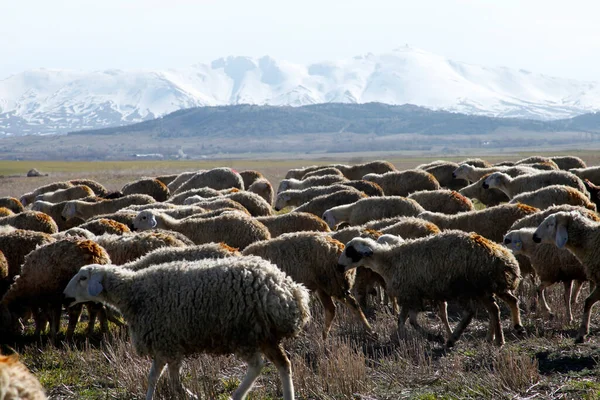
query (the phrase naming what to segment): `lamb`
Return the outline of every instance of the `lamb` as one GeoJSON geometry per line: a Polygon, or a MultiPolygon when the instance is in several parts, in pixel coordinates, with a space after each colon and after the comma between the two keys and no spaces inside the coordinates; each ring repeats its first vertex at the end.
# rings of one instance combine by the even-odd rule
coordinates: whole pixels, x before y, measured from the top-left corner
{"type": "Polygon", "coordinates": [[[239,173],[239,174],[243,180],[244,188],[248,189],[254,182],[260,179],[265,179],[265,178],[261,172],[253,170],[246,170],[239,173]]]}
{"type": "Polygon", "coordinates": [[[55,182],[40,187],[31,192],[25,194],[20,198],[20,202],[21,202],[23,206],[27,206],[33,202],[37,196],[43,193],[57,191],[55,190],[68,188],[74,186],[71,182],[55,182]]]}
{"type": "Polygon", "coordinates": [[[415,169],[421,169],[433,175],[439,183],[441,187],[446,188],[453,190],[457,190],[464,187],[468,185],[467,181],[463,179],[458,179],[452,173],[460,166],[456,163],[444,161],[439,161],[441,162],[431,165],[419,166],[415,169]]]}
{"type": "Polygon", "coordinates": [[[483,168],[487,168],[492,166],[490,163],[482,159],[478,158],[470,158],[472,159],[467,159],[460,162],[459,165],[467,164],[476,167],[483,168]]]}
{"type": "Polygon", "coordinates": [[[338,168],[332,167],[327,167],[325,168],[324,168],[309,172],[304,175],[301,179],[301,180],[305,180],[308,178],[312,177],[316,177],[330,175],[336,175],[341,177],[345,177],[343,173],[338,168]]]}
{"type": "Polygon", "coordinates": [[[79,218],[86,220],[98,215],[112,213],[119,211],[121,209],[133,204],[148,204],[156,202],[151,196],[140,194],[134,194],[111,200],[104,200],[94,203],[85,202],[80,200],[74,200],[66,203],[62,211],[62,216],[67,220],[74,218],[79,218]]]}
{"type": "Polygon", "coordinates": [[[253,219],[239,216],[238,214],[227,214],[211,218],[199,219],[176,220],[170,217],[158,212],[150,210],[146,210],[139,213],[134,222],[134,227],[139,230],[146,230],[156,228],[166,229],[176,231],[184,234],[196,244],[200,244],[212,242],[224,242],[230,246],[238,248],[242,250],[250,244],[262,240],[270,239],[270,234],[267,228],[259,222],[253,219]]]}
{"type": "Polygon", "coordinates": [[[428,191],[430,190],[414,192],[410,194],[407,198],[415,200],[418,203],[427,211],[439,212],[447,214],[455,214],[461,212],[470,211],[474,210],[472,202],[466,197],[455,191],[444,189],[428,191]]]}
{"type": "MultiPolygon", "coordinates": [[[[266,216],[273,215],[273,210],[270,204],[265,201],[262,197],[254,193],[243,191],[235,192],[215,198],[215,200],[229,199],[239,203],[253,216],[266,216]]],[[[184,205],[203,204],[207,201],[199,196],[192,196],[184,201],[184,205]]]]}
{"type": "Polygon", "coordinates": [[[219,190],[231,188],[244,189],[243,180],[239,174],[232,169],[222,167],[224,168],[215,168],[210,170],[199,172],[194,175],[182,184],[175,190],[170,193],[176,194],[195,188],[208,187],[219,190]]]}
{"type": "Polygon", "coordinates": [[[555,205],[567,204],[569,205],[580,206],[596,211],[596,205],[592,202],[590,200],[587,195],[572,187],[561,185],[551,185],[529,192],[523,192],[513,197],[509,203],[513,204],[518,203],[526,204],[539,209],[545,209],[555,205]]]}
{"type": "Polygon", "coordinates": [[[596,286],[585,301],[582,321],[576,339],[576,343],[582,343],[589,333],[589,326],[591,309],[600,299],[600,259],[596,253],[600,242],[600,223],[585,217],[576,211],[566,212],[562,211],[548,216],[537,228],[533,236],[533,242],[538,243],[553,243],[560,249],[565,248],[571,252],[582,264],[587,278],[596,286]]]}
{"type": "Polygon", "coordinates": [[[325,211],[322,217],[332,230],[337,225],[346,221],[351,225],[360,225],[370,221],[397,216],[416,216],[426,210],[414,200],[398,196],[387,196],[383,197],[364,198],[354,203],[334,207],[325,211]]]}
{"type": "Polygon", "coordinates": [[[320,218],[326,210],[339,205],[350,204],[367,197],[364,193],[353,190],[347,190],[336,192],[331,194],[318,196],[296,208],[291,211],[293,212],[306,212],[314,214],[320,218]]]}
{"type": "Polygon", "coordinates": [[[511,176],[516,176],[521,175],[538,173],[539,171],[533,168],[527,166],[505,167],[496,166],[487,168],[478,168],[467,164],[463,164],[453,171],[453,176],[458,179],[464,179],[473,182],[480,180],[481,178],[494,172],[502,172],[507,173],[511,176]],[[507,171],[511,171],[513,173],[508,173],[507,171]],[[517,175],[516,172],[520,172],[517,175]]]}
{"type": "Polygon", "coordinates": [[[43,193],[39,195],[35,198],[35,201],[41,200],[42,201],[46,201],[52,203],[56,203],[66,201],[79,199],[88,197],[95,196],[94,192],[88,186],[82,185],[77,185],[64,189],[59,189],[55,191],[43,193]]]}
{"type": "Polygon", "coordinates": [[[518,204],[506,204],[478,210],[465,212],[454,215],[450,215],[438,213],[424,212],[418,215],[418,217],[432,222],[443,230],[456,229],[467,232],[475,232],[495,242],[501,243],[504,235],[514,222],[528,215],[534,214],[538,209],[526,205],[518,204]]]}
{"type": "MultiPolygon", "coordinates": [[[[349,270],[361,265],[369,268],[381,275],[386,283],[386,289],[390,295],[395,297],[402,309],[398,319],[398,331],[403,334],[405,321],[409,316],[412,325],[421,331],[416,319],[417,311],[423,308],[423,300],[431,300],[441,302],[458,299],[467,300],[477,299],[485,305],[490,316],[490,329],[488,333],[488,340],[495,339],[495,343],[499,346],[503,345],[504,339],[500,321],[500,312],[493,295],[498,296],[508,304],[511,310],[513,326],[519,332],[524,331],[520,319],[518,300],[512,293],[518,286],[521,279],[519,265],[510,251],[475,233],[467,233],[459,231],[447,231],[440,234],[407,241],[397,244],[381,244],[371,239],[355,238],[349,242],[338,262],[349,270]]],[[[472,319],[474,311],[470,308],[445,344],[449,347],[453,346],[472,319]]]]}
{"type": "Polygon", "coordinates": [[[329,232],[330,230],[327,224],[320,218],[311,213],[297,212],[279,215],[259,217],[255,219],[266,226],[269,231],[272,239],[286,233],[305,231],[312,231],[329,232]]]}
{"type": "Polygon", "coordinates": [[[148,195],[155,199],[158,202],[162,202],[167,200],[170,194],[169,190],[165,184],[159,180],[154,178],[143,178],[136,181],[128,183],[122,187],[121,191],[125,196],[135,194],[143,194],[148,195]]]}
{"type": "Polygon", "coordinates": [[[563,185],[573,187],[583,193],[588,194],[583,181],[572,173],[564,171],[544,171],[537,174],[520,176],[513,178],[506,174],[499,172],[492,173],[485,179],[482,185],[484,189],[496,188],[502,191],[511,199],[518,194],[535,190],[551,185],[563,185]]]}
{"type": "Polygon", "coordinates": [[[342,191],[354,191],[359,192],[359,190],[340,184],[334,184],[329,186],[316,186],[304,189],[291,189],[280,192],[277,195],[274,208],[277,211],[281,210],[289,206],[299,206],[310,201],[316,197],[330,194],[342,191]]]}
{"type": "Polygon", "coordinates": [[[87,230],[93,234],[99,236],[105,234],[123,235],[131,232],[128,226],[122,223],[110,219],[102,218],[95,220],[89,221],[78,226],[78,228],[87,230]]]}
{"type": "Polygon", "coordinates": [[[195,261],[203,259],[216,259],[241,256],[241,253],[235,249],[223,243],[208,243],[201,245],[195,245],[183,247],[160,247],[150,252],[135,260],[122,265],[122,268],[134,271],[138,271],[149,267],[155,265],[167,263],[175,261],[195,261]]]}
{"type": "MultiPolygon", "coordinates": [[[[106,251],[92,241],[70,238],[47,244],[34,250],[25,257],[21,272],[2,299],[2,305],[7,306],[13,315],[21,316],[23,307],[31,309],[36,316],[36,333],[40,333],[46,323],[40,319],[39,309],[49,312],[51,323],[50,335],[54,341],[59,329],[63,300],[62,291],[71,278],[77,273],[82,266],[89,264],[110,264],[110,259],[106,251]]],[[[67,339],[72,338],[81,310],[81,306],[69,310],[70,317],[67,332],[67,339]]],[[[93,332],[95,316],[92,311],[88,328],[89,335],[93,332]]]]}
{"type": "Polygon", "coordinates": [[[310,317],[308,292],[303,286],[294,282],[274,265],[257,257],[234,257],[220,260],[180,261],[151,267],[136,272],[117,267],[96,265],[83,267],[64,289],[65,297],[74,298],[74,302],[99,301],[117,308],[128,323],[133,343],[138,354],[152,357],[153,361],[148,380],[147,400],[152,399],[156,384],[167,363],[171,382],[178,390],[178,397],[185,397],[186,391],[180,383],[179,373],[183,357],[206,351],[214,355],[234,353],[249,363],[248,373],[232,397],[236,400],[245,398],[263,367],[262,353],[275,364],[283,384],[283,396],[285,400],[293,400],[294,394],[290,363],[282,346],[282,340],[297,336],[310,317]]]}
{"type": "Polygon", "coordinates": [[[247,191],[258,195],[264,199],[272,207],[274,200],[274,188],[268,180],[262,178],[255,181],[249,186],[247,187],[247,191]]]}
{"type": "Polygon", "coordinates": [[[389,172],[396,171],[395,166],[391,163],[387,161],[381,160],[375,160],[377,161],[366,162],[368,163],[359,164],[351,166],[337,164],[332,166],[342,171],[343,175],[350,180],[360,180],[364,176],[368,174],[384,174],[389,172]]]}
{"type": "Polygon", "coordinates": [[[38,380],[27,368],[24,364],[19,361],[17,355],[6,356],[0,354],[0,399],[5,400],[45,400],[47,399],[42,386],[38,380]]]}
{"type": "Polygon", "coordinates": [[[277,193],[287,190],[292,189],[305,189],[310,187],[319,186],[324,186],[342,182],[349,180],[345,178],[337,175],[327,175],[323,176],[318,176],[305,179],[307,180],[286,179],[282,180],[278,188],[277,193]]]}
{"type": "Polygon", "coordinates": [[[95,195],[101,197],[105,197],[109,192],[103,185],[96,181],[89,179],[75,179],[68,181],[73,185],[77,186],[78,185],[84,185],[89,187],[93,191],[95,195]]]}
{"type": "Polygon", "coordinates": [[[308,290],[315,292],[325,310],[325,321],[323,333],[323,339],[327,338],[329,332],[335,316],[335,309],[334,298],[347,305],[353,314],[357,316],[368,331],[372,333],[372,329],[355,299],[350,293],[354,280],[355,273],[346,274],[338,268],[338,260],[344,249],[344,245],[340,242],[322,234],[311,232],[300,232],[282,235],[278,238],[252,244],[241,253],[245,256],[252,255],[261,257],[271,262],[288,275],[296,282],[303,284],[308,290]]]}
{"type": "Polygon", "coordinates": [[[423,170],[407,170],[400,172],[389,172],[383,175],[369,174],[363,177],[364,180],[373,182],[381,186],[384,192],[388,196],[406,196],[415,191],[426,190],[437,190],[442,188],[433,175],[423,170]]]}
{"type": "Polygon", "coordinates": [[[4,207],[9,209],[14,213],[19,213],[24,211],[24,207],[23,206],[19,200],[13,197],[1,197],[0,200],[0,207],[4,207]]]}
{"type": "Polygon", "coordinates": [[[167,247],[186,247],[187,245],[170,233],[162,232],[146,231],[135,234],[123,235],[104,234],[95,238],[94,241],[104,248],[110,257],[112,265],[122,265],[134,260],[158,248],[167,247]]]}
{"type": "Polygon", "coordinates": [[[582,168],[578,168],[570,169],[569,171],[577,176],[583,180],[586,179],[597,185],[600,185],[600,166],[591,166],[593,167],[582,168]]]}
{"type": "Polygon", "coordinates": [[[0,226],[4,225],[8,225],[18,229],[30,230],[40,232],[51,234],[58,232],[58,227],[55,221],[51,217],[44,213],[36,211],[24,211],[24,212],[0,218],[0,226]]]}

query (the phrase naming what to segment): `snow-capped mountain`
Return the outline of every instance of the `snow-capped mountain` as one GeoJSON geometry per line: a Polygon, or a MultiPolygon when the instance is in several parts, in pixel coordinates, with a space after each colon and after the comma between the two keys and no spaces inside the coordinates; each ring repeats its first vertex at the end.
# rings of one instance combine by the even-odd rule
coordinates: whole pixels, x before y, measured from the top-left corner
{"type": "Polygon", "coordinates": [[[179,69],[126,71],[114,70],[87,72],[43,69],[26,71],[0,81],[0,135],[47,134],[128,124],[158,117],[183,108],[235,104],[302,105],[333,102],[352,103],[380,102],[391,104],[413,104],[434,109],[489,116],[530,118],[544,120],[566,118],[600,109],[600,83],[551,77],[531,72],[500,67],[492,68],[458,62],[414,48],[404,47],[381,55],[368,54],[344,60],[305,65],[296,64],[271,58],[230,57],[179,69]]]}

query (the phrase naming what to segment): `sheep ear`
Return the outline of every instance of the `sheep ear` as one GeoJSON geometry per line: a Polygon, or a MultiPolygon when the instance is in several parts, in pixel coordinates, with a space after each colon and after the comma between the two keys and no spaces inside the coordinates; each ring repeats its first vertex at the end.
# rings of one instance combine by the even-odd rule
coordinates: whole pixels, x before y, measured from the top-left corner
{"type": "Polygon", "coordinates": [[[556,230],[555,239],[555,243],[558,248],[561,249],[565,246],[568,240],[568,233],[566,227],[561,224],[557,226],[556,230]]]}
{"type": "Polygon", "coordinates": [[[102,278],[102,274],[98,273],[92,273],[89,278],[88,287],[88,294],[93,297],[97,296],[103,291],[103,287],[101,281],[102,278]]]}

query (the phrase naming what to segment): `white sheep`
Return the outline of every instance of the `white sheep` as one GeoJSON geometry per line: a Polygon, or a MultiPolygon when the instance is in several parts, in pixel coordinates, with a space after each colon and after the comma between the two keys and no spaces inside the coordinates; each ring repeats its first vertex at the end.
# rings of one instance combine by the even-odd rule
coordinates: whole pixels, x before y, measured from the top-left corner
{"type": "Polygon", "coordinates": [[[324,176],[317,176],[309,178],[305,180],[289,179],[285,179],[281,181],[278,188],[277,193],[291,189],[305,189],[310,187],[319,186],[324,186],[342,182],[349,180],[343,176],[335,175],[326,175],[324,176]]]}
{"type": "Polygon", "coordinates": [[[432,174],[423,170],[415,169],[416,170],[395,171],[389,172],[381,175],[377,174],[368,174],[362,177],[363,180],[373,182],[379,185],[387,196],[407,196],[413,192],[423,190],[437,190],[441,188],[439,183],[432,174]]]}
{"type": "MultiPolygon", "coordinates": [[[[468,164],[462,164],[456,168],[453,172],[453,177],[457,179],[464,179],[472,182],[476,182],[486,175],[496,172],[502,172],[506,173],[507,170],[515,171],[519,171],[523,172],[519,175],[532,174],[536,174],[540,171],[530,167],[524,166],[512,167],[508,167],[498,166],[486,168],[480,168],[472,166],[468,164]]],[[[511,174],[512,177],[515,174],[511,174]]]]}
{"type": "Polygon", "coordinates": [[[35,197],[35,201],[41,200],[53,203],[57,203],[65,201],[74,200],[92,196],[96,196],[92,189],[85,185],[77,185],[68,188],[55,190],[57,191],[43,193],[35,197]]]}
{"type": "Polygon", "coordinates": [[[513,197],[509,203],[513,204],[520,203],[541,209],[545,209],[556,205],[567,204],[565,205],[581,206],[596,211],[596,205],[592,202],[587,195],[572,187],[561,185],[550,185],[539,189],[528,192],[523,192],[513,197]]]}
{"type": "Polygon", "coordinates": [[[453,190],[443,189],[437,190],[428,190],[413,192],[407,198],[414,200],[422,206],[426,211],[439,212],[447,214],[455,214],[461,212],[474,210],[474,207],[470,199],[453,190]]]}
{"type": "Polygon", "coordinates": [[[352,188],[349,190],[345,190],[329,194],[318,196],[292,210],[292,212],[306,212],[314,214],[320,218],[327,209],[341,205],[354,203],[359,200],[367,198],[366,194],[357,191],[352,188]]]}
{"type": "Polygon", "coordinates": [[[263,367],[263,354],[276,365],[283,384],[283,396],[285,400],[294,400],[291,365],[282,345],[283,339],[297,336],[310,317],[308,292],[301,284],[297,284],[274,265],[257,257],[234,257],[220,260],[180,261],[154,266],[136,272],[113,266],[94,265],[83,267],[71,280],[64,291],[65,296],[74,302],[99,301],[114,307],[121,312],[128,325],[137,354],[153,357],[153,361],[148,380],[147,400],[152,399],[156,384],[167,364],[172,384],[180,397],[189,394],[180,382],[180,368],[184,357],[204,352],[217,355],[235,353],[249,364],[248,372],[232,398],[238,400],[245,398],[263,367]]]}
{"type": "Polygon", "coordinates": [[[136,204],[148,204],[156,202],[151,196],[140,194],[134,194],[111,200],[104,200],[93,203],[76,200],[66,202],[61,215],[67,220],[74,218],[80,218],[84,220],[88,220],[92,217],[103,214],[107,214],[116,212],[125,207],[136,204]]]}
{"type": "Polygon", "coordinates": [[[289,189],[278,193],[275,202],[274,209],[278,211],[290,206],[299,206],[310,201],[316,197],[330,194],[342,191],[358,191],[357,189],[341,184],[333,184],[326,186],[315,186],[304,189],[289,189]]]}
{"type": "Polygon", "coordinates": [[[496,188],[502,191],[511,199],[518,194],[535,190],[552,185],[563,185],[573,187],[581,192],[589,195],[584,183],[581,179],[569,172],[565,171],[543,171],[539,173],[531,175],[525,175],[512,178],[505,173],[497,172],[491,174],[485,178],[483,185],[483,189],[496,188]]]}
{"type": "Polygon", "coordinates": [[[244,189],[243,179],[237,172],[230,168],[221,167],[199,172],[195,174],[182,184],[174,191],[169,188],[173,195],[195,188],[209,187],[218,190],[231,188],[244,189]]]}
{"type": "Polygon", "coordinates": [[[272,238],[288,233],[304,231],[317,231],[326,232],[330,231],[329,227],[322,219],[311,213],[293,212],[294,213],[289,213],[271,216],[258,217],[255,219],[267,227],[270,233],[272,238]]]}
{"type": "Polygon", "coordinates": [[[600,185],[600,166],[593,166],[585,168],[577,168],[569,169],[569,171],[577,176],[583,180],[586,179],[597,185],[600,185]]]}

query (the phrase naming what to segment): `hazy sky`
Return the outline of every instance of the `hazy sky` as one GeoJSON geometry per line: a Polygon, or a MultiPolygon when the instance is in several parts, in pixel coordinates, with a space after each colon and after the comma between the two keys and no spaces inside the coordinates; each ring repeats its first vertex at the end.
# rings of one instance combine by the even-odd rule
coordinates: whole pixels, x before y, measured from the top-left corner
{"type": "Polygon", "coordinates": [[[557,76],[600,81],[600,4],[590,0],[362,0],[234,0],[0,0],[0,79],[29,68],[104,69],[158,68],[181,67],[229,55],[270,56],[300,63],[345,58],[369,52],[381,53],[406,44],[460,61],[491,66],[509,66],[557,76]]]}

